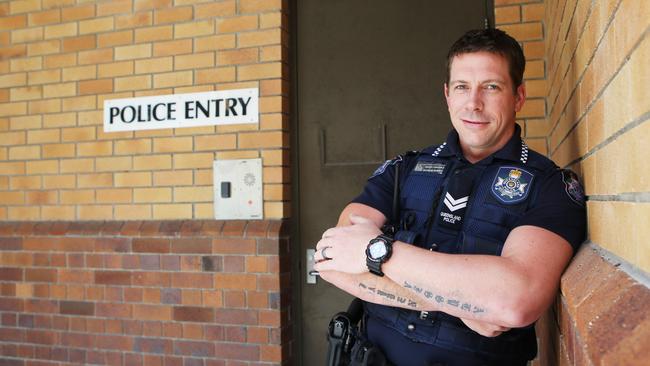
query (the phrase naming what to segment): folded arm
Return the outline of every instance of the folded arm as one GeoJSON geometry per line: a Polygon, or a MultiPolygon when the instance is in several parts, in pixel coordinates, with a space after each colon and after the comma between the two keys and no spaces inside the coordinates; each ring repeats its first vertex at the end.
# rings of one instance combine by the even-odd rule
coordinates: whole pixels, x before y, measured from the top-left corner
{"type": "Polygon", "coordinates": [[[316,248],[330,247],[326,253],[334,259],[318,262],[315,268],[321,272],[321,277],[353,295],[368,301],[418,310],[441,311],[460,318],[471,328],[484,335],[493,335],[509,328],[526,326],[534,322],[550,304],[557,290],[560,276],[571,256],[572,248],[563,238],[547,230],[532,226],[515,227],[507,239],[501,256],[448,254],[433,252],[400,242],[393,244],[393,254],[388,262],[383,265],[384,277],[378,277],[368,273],[365,264],[365,248],[369,240],[379,233],[379,228],[386,221],[382,213],[368,206],[354,203],[347,206],[341,215],[339,227],[327,230],[316,248]],[[377,290],[389,295],[378,295],[377,290]],[[409,308],[409,301],[416,305],[409,308]],[[372,285],[373,292],[369,289],[368,284],[372,285]],[[354,214],[365,217],[361,218],[349,214],[354,214]]]}

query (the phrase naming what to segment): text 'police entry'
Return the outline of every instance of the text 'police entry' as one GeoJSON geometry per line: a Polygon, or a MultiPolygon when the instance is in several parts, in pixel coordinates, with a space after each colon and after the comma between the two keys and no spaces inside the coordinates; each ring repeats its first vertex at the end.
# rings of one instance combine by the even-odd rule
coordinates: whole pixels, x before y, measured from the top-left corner
{"type": "Polygon", "coordinates": [[[257,88],[243,89],[145,97],[122,99],[104,100],[104,132],[125,131],[131,131],[170,128],[174,128],[247,123],[259,123],[259,92],[257,88]]]}

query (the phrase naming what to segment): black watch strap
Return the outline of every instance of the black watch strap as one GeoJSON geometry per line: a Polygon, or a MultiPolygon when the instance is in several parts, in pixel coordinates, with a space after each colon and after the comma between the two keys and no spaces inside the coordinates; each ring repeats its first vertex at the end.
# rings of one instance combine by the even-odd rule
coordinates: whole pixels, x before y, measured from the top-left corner
{"type": "Polygon", "coordinates": [[[366,263],[368,268],[371,273],[381,277],[385,276],[381,269],[382,262],[378,262],[371,260],[368,256],[366,259],[366,263]]]}

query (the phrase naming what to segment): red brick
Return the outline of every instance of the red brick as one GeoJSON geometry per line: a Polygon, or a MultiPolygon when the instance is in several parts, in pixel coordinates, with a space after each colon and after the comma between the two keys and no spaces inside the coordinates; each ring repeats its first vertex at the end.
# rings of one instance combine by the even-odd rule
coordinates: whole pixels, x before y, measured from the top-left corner
{"type": "Polygon", "coordinates": [[[196,272],[201,271],[202,262],[202,258],[198,256],[181,256],[181,271],[186,272],[196,272]]]}
{"type": "Polygon", "coordinates": [[[249,308],[254,309],[265,309],[269,308],[269,300],[268,302],[269,294],[266,292],[259,292],[249,291],[247,295],[247,300],[248,300],[247,304],[249,308]]]}
{"type": "Polygon", "coordinates": [[[193,273],[172,273],[172,287],[193,288],[213,288],[213,278],[211,274],[193,273]]]}
{"type": "Polygon", "coordinates": [[[130,303],[139,303],[143,302],[143,289],[139,287],[132,287],[128,288],[125,288],[123,292],[124,292],[124,301],[130,303]]]}
{"type": "Polygon", "coordinates": [[[162,269],[165,270],[176,271],[180,270],[180,256],[174,256],[164,255],[166,256],[162,256],[161,263],[162,269]]]}
{"type": "Polygon", "coordinates": [[[158,221],[147,221],[149,222],[144,222],[140,227],[139,231],[142,236],[156,236],[159,234],[159,230],[161,223],[158,221]]]}
{"type": "Polygon", "coordinates": [[[0,310],[5,311],[23,311],[25,304],[23,300],[19,299],[15,299],[7,297],[3,298],[0,298],[0,310]]]}
{"type": "Polygon", "coordinates": [[[67,263],[68,267],[73,267],[77,268],[84,267],[85,265],[85,261],[84,254],[80,253],[71,253],[67,255],[67,263]]]}
{"type": "Polygon", "coordinates": [[[139,230],[143,223],[142,221],[129,221],[125,222],[121,229],[120,234],[126,236],[138,236],[139,234],[139,230]]]}
{"type": "Polygon", "coordinates": [[[205,307],[200,307],[182,306],[180,307],[174,307],[173,312],[173,319],[176,321],[201,322],[214,322],[214,309],[205,307]]]}
{"type": "Polygon", "coordinates": [[[280,278],[276,275],[258,275],[258,289],[262,291],[268,290],[269,291],[280,291],[280,278]]]}
{"type": "Polygon", "coordinates": [[[225,222],[220,220],[218,221],[205,221],[201,229],[202,234],[208,236],[219,236],[221,233],[223,226],[224,228],[225,222]]]}
{"type": "Polygon", "coordinates": [[[131,273],[124,271],[97,271],[95,274],[95,283],[99,284],[120,285],[131,285],[131,273]]]}
{"type": "Polygon", "coordinates": [[[57,250],[62,250],[66,252],[89,252],[93,250],[95,245],[95,238],[66,237],[60,238],[59,249],[57,250]]]}
{"type": "Polygon", "coordinates": [[[290,226],[285,219],[280,221],[271,221],[269,227],[267,235],[270,239],[271,238],[289,237],[290,226]]]}
{"type": "Polygon", "coordinates": [[[634,328],[633,333],[624,339],[614,348],[608,351],[602,358],[602,364],[607,365],[619,365],[640,366],[645,365],[650,358],[650,347],[648,347],[648,339],[650,339],[650,322],[646,321],[634,328]]]}
{"type": "Polygon", "coordinates": [[[142,239],[138,238],[133,240],[132,244],[133,252],[148,253],[170,253],[170,239],[158,239],[150,238],[142,239]]]}
{"type": "Polygon", "coordinates": [[[172,341],[169,339],[163,339],[149,338],[139,337],[134,340],[133,351],[137,352],[160,353],[169,354],[172,350],[172,341]]]}
{"type": "Polygon", "coordinates": [[[229,342],[245,343],[246,341],[246,335],[247,329],[243,327],[235,326],[231,326],[229,327],[225,327],[225,340],[229,342]]]}
{"type": "Polygon", "coordinates": [[[258,321],[258,312],[254,310],[225,309],[216,309],[215,314],[215,323],[220,324],[245,325],[256,325],[258,321]]]}
{"type": "Polygon", "coordinates": [[[127,238],[105,238],[97,238],[95,244],[95,252],[130,252],[130,240],[127,238]]]}
{"type": "Polygon", "coordinates": [[[23,281],[23,269],[19,268],[0,267],[0,281],[23,281]]]}
{"type": "Polygon", "coordinates": [[[171,283],[171,274],[163,272],[134,272],[132,276],[133,276],[133,285],[140,286],[158,286],[169,287],[171,283]]]}
{"type": "Polygon", "coordinates": [[[134,317],[141,320],[160,320],[167,321],[171,320],[171,308],[167,306],[143,305],[134,305],[134,317]]]}
{"type": "Polygon", "coordinates": [[[217,354],[226,359],[238,360],[247,361],[259,361],[260,350],[258,345],[232,344],[234,343],[217,343],[215,346],[217,354]]]}
{"type": "Polygon", "coordinates": [[[169,322],[171,323],[164,323],[163,326],[163,334],[165,337],[174,338],[182,338],[182,328],[181,324],[177,323],[173,323],[169,322]]]}
{"type": "Polygon", "coordinates": [[[5,328],[0,328],[0,339],[1,339],[5,342],[24,342],[24,330],[5,328]]]}
{"type": "Polygon", "coordinates": [[[31,313],[58,313],[58,305],[57,301],[51,300],[29,299],[24,302],[25,307],[25,311],[31,313]]]}
{"type": "Polygon", "coordinates": [[[58,273],[58,283],[64,284],[68,283],[87,284],[92,284],[94,277],[92,271],[82,270],[71,270],[61,269],[58,273]]]}
{"type": "MultiPolygon", "coordinates": [[[[184,221],[183,221],[179,231],[182,237],[183,236],[193,236],[200,235],[202,234],[201,229],[203,225],[203,221],[188,220],[184,221]]],[[[1,230],[0,228],[0,232],[1,234],[1,230]]]]}
{"type": "Polygon", "coordinates": [[[25,272],[25,281],[32,282],[56,282],[57,278],[57,271],[53,269],[38,269],[28,268],[25,272]]]}
{"type": "Polygon", "coordinates": [[[60,314],[77,315],[85,315],[90,316],[95,314],[94,303],[90,302],[80,301],[62,301],[59,303],[60,309],[60,314]]]}
{"type": "Polygon", "coordinates": [[[103,350],[107,349],[114,350],[131,351],[133,348],[133,340],[131,337],[111,335],[96,335],[96,343],[97,347],[103,350]]]}
{"type": "Polygon", "coordinates": [[[265,344],[269,342],[269,332],[268,328],[258,327],[247,327],[247,343],[252,343],[265,344]]]}
{"type": "Polygon", "coordinates": [[[592,321],[591,331],[585,338],[586,343],[589,344],[589,353],[594,364],[601,364],[601,359],[604,353],[616,346],[620,341],[631,336],[635,326],[650,322],[650,309],[647,305],[650,301],[650,290],[642,284],[638,284],[633,286],[623,293],[616,303],[611,306],[607,312],[600,314],[600,316],[592,321]]]}
{"type": "Polygon", "coordinates": [[[182,253],[186,254],[193,253],[200,253],[207,254],[212,252],[212,241],[208,238],[200,238],[188,239],[185,238],[181,239],[172,239],[171,248],[171,253],[182,253]]]}
{"type": "Polygon", "coordinates": [[[132,305],[128,304],[108,303],[96,303],[95,315],[99,317],[118,318],[130,318],[132,315],[132,305]]]}
{"type": "MultiPolygon", "coordinates": [[[[215,346],[210,342],[188,341],[174,341],[174,354],[181,355],[191,356],[196,357],[215,357],[215,346]]],[[[224,355],[219,354],[220,358],[224,355]]]]}
{"type": "Polygon", "coordinates": [[[250,274],[221,273],[216,273],[214,279],[216,288],[225,289],[240,289],[255,290],[257,287],[257,276],[250,274]]]}
{"type": "Polygon", "coordinates": [[[280,246],[281,242],[276,239],[257,239],[257,255],[276,255],[281,254],[282,251],[280,246]]]}
{"type": "Polygon", "coordinates": [[[95,345],[95,336],[90,334],[84,333],[61,333],[60,343],[61,345],[79,348],[93,348],[95,345]]]}
{"type": "Polygon", "coordinates": [[[226,221],[222,229],[222,236],[229,236],[242,237],[246,226],[247,222],[243,220],[234,220],[230,221],[226,221]]]}
{"type": "Polygon", "coordinates": [[[262,310],[260,311],[259,312],[259,325],[263,325],[279,327],[281,324],[281,313],[278,311],[266,311],[262,310]]]}
{"type": "Polygon", "coordinates": [[[276,362],[278,363],[282,361],[282,347],[279,345],[260,345],[260,361],[271,362],[276,362]]]}
{"type": "Polygon", "coordinates": [[[224,264],[223,263],[223,268],[224,272],[245,272],[245,261],[243,256],[225,256],[223,260],[224,264]]]}
{"type": "Polygon", "coordinates": [[[28,343],[42,344],[49,345],[53,345],[57,343],[57,333],[52,331],[34,330],[27,330],[25,334],[25,341],[28,343]]]}
{"type": "Polygon", "coordinates": [[[213,240],[213,247],[212,251],[217,254],[255,254],[256,248],[256,244],[255,240],[251,239],[226,239],[218,238],[213,240]]]}
{"type": "Polygon", "coordinates": [[[121,228],[124,224],[124,222],[120,221],[107,221],[109,222],[105,222],[100,231],[101,234],[104,235],[111,236],[115,236],[120,233],[121,228]]]}
{"type": "Polygon", "coordinates": [[[246,293],[243,291],[224,291],[224,305],[229,308],[242,308],[246,307],[246,293]]]}
{"type": "Polygon", "coordinates": [[[254,221],[250,221],[246,227],[246,232],[245,237],[266,237],[270,224],[270,222],[266,220],[258,220],[254,221]]]}
{"type": "Polygon", "coordinates": [[[184,223],[184,221],[178,220],[174,220],[172,221],[165,221],[161,223],[159,229],[159,233],[164,235],[171,236],[175,236],[180,232],[182,224],[184,223]]]}
{"type": "Polygon", "coordinates": [[[576,255],[564,273],[561,280],[561,292],[566,297],[567,303],[573,314],[577,306],[597,288],[600,287],[603,282],[614,271],[613,267],[604,261],[594,250],[587,246],[583,246],[576,255]]]}

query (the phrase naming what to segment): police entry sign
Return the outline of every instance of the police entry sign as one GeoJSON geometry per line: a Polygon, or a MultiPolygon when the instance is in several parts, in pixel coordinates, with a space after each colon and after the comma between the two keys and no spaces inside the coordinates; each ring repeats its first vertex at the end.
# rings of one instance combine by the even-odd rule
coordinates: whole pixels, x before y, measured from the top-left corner
{"type": "Polygon", "coordinates": [[[231,90],[143,97],[134,98],[105,100],[104,105],[104,131],[109,132],[191,127],[211,125],[221,125],[259,122],[259,92],[257,88],[231,90]]]}

